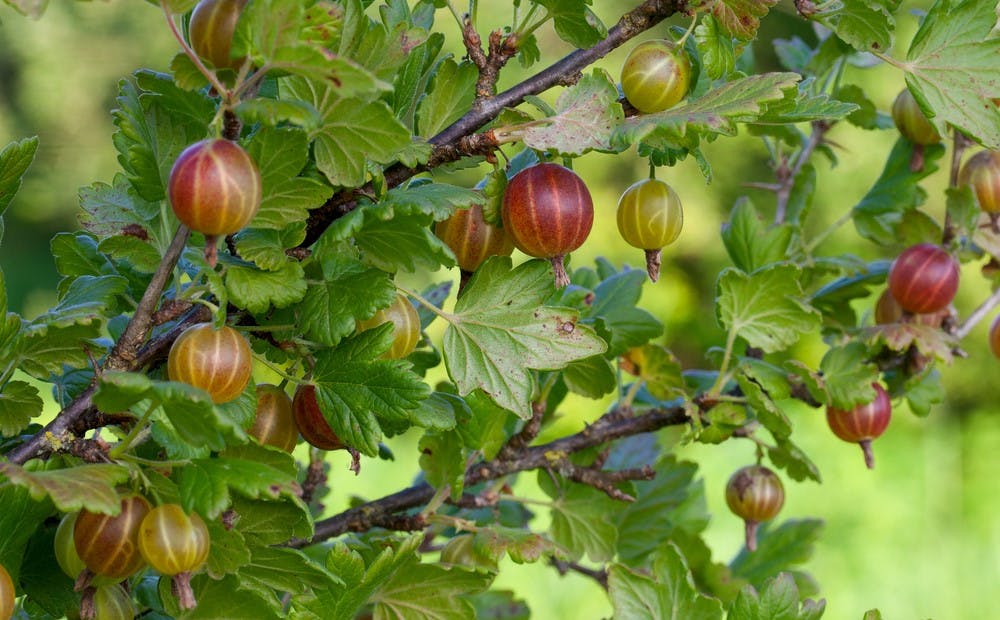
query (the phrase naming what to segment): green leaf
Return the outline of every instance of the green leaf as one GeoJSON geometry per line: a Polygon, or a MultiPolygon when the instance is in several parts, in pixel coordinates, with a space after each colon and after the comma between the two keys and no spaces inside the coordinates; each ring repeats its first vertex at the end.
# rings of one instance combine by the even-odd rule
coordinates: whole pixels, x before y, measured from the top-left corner
{"type": "Polygon", "coordinates": [[[944,402],[946,393],[941,381],[941,372],[932,367],[925,372],[913,377],[908,378],[905,384],[905,393],[908,406],[913,414],[922,417],[929,415],[932,406],[944,402]]]}
{"type": "Polygon", "coordinates": [[[747,404],[753,411],[758,419],[776,439],[784,439],[790,436],[792,431],[792,424],[786,414],[779,408],[770,395],[766,393],[762,387],[750,377],[742,373],[736,377],[747,400],[747,404]]]}
{"type": "Polygon", "coordinates": [[[895,20],[883,0],[830,0],[816,5],[816,12],[812,14],[811,18],[831,29],[839,37],[858,51],[887,52],[892,48],[894,41],[895,20]]]}
{"type": "Polygon", "coordinates": [[[333,186],[359,187],[365,180],[365,170],[368,162],[391,164],[399,152],[409,147],[411,140],[409,130],[396,119],[388,105],[380,101],[367,102],[357,98],[341,98],[331,86],[300,78],[288,78],[281,86],[289,96],[309,102],[316,107],[323,119],[319,127],[310,131],[309,138],[314,141],[314,153],[317,166],[333,186]]]}
{"type": "Polygon", "coordinates": [[[80,205],[83,211],[80,215],[80,221],[84,228],[101,239],[127,234],[136,238],[150,239],[155,248],[165,249],[169,244],[173,231],[162,230],[167,227],[161,225],[161,211],[159,203],[145,200],[139,197],[135,189],[123,175],[119,174],[115,178],[112,186],[99,182],[79,190],[80,205]]]}
{"type": "MultiPolygon", "coordinates": [[[[623,150],[632,144],[640,141],[655,148],[671,147],[692,149],[697,147],[701,136],[724,135],[731,136],[737,133],[736,122],[753,123],[766,113],[768,104],[784,100],[787,92],[798,92],[796,87],[801,77],[793,73],[768,73],[739,78],[712,89],[700,97],[689,100],[667,111],[631,117],[620,123],[615,132],[613,143],[618,150],[623,150]]],[[[719,2],[715,7],[723,7],[725,3],[719,2]]]]}
{"type": "Polygon", "coordinates": [[[224,279],[230,300],[233,304],[254,314],[263,314],[269,307],[283,308],[300,302],[306,294],[307,286],[302,266],[298,261],[287,260],[279,269],[271,271],[262,270],[250,265],[240,264],[230,266],[226,269],[224,279]]]}
{"type": "Polygon", "coordinates": [[[154,202],[166,198],[166,183],[173,163],[184,148],[207,135],[207,122],[214,115],[214,106],[205,96],[195,93],[188,93],[177,88],[169,77],[149,72],[138,72],[134,81],[121,79],[113,117],[117,130],[113,136],[113,141],[126,176],[139,196],[146,201],[154,202]],[[192,106],[203,114],[196,117],[175,115],[177,108],[171,106],[169,110],[160,98],[145,90],[156,87],[165,90],[169,88],[186,95],[192,106]],[[140,78],[145,78],[141,87],[137,85],[140,78]]]}
{"type": "Polygon", "coordinates": [[[900,65],[906,73],[906,84],[923,111],[942,135],[946,135],[948,124],[973,137],[989,149],[1000,149],[1000,110],[990,99],[1000,97],[1000,74],[997,70],[997,58],[1000,53],[1000,37],[994,35],[997,18],[995,3],[981,0],[938,0],[927,13],[914,37],[905,62],[900,65]]]}
{"type": "Polygon", "coordinates": [[[747,197],[739,199],[731,212],[730,221],[723,225],[721,236],[727,251],[735,266],[749,274],[769,264],[785,260],[788,255],[788,249],[794,234],[794,228],[789,224],[766,225],[757,210],[747,197]]]}
{"type": "Polygon", "coordinates": [[[514,418],[510,412],[498,406],[481,391],[476,390],[466,396],[465,401],[472,413],[467,420],[457,426],[458,431],[467,447],[474,450],[481,450],[485,459],[494,459],[508,438],[507,430],[514,418]]]}
{"type": "Polygon", "coordinates": [[[530,403],[533,381],[530,369],[544,370],[561,369],[571,362],[604,352],[607,346],[589,327],[581,323],[575,310],[542,306],[543,301],[553,292],[551,269],[546,261],[531,260],[511,270],[511,260],[506,257],[493,257],[479,268],[456,303],[454,313],[443,316],[449,324],[445,332],[443,346],[448,371],[462,396],[480,388],[499,405],[526,419],[531,417],[530,403]]]}
{"type": "Polygon", "coordinates": [[[781,100],[767,103],[765,113],[758,118],[758,122],[773,125],[824,120],[832,121],[844,118],[858,109],[856,104],[832,99],[829,95],[822,91],[815,79],[809,78],[799,83],[796,89],[785,89],[785,97],[781,100]]]}
{"type": "Polygon", "coordinates": [[[371,96],[389,87],[367,70],[348,58],[330,53],[326,46],[324,26],[335,26],[331,23],[316,23],[324,17],[328,10],[318,11],[308,9],[305,3],[282,0],[259,0],[248,6],[243,13],[233,40],[231,56],[249,55],[258,67],[264,66],[314,80],[340,97],[371,96]]]}
{"type": "Polygon", "coordinates": [[[51,374],[62,374],[65,365],[75,368],[85,368],[90,362],[87,352],[100,356],[103,348],[92,340],[99,336],[99,325],[95,323],[80,325],[57,326],[43,322],[25,326],[17,343],[18,347],[17,351],[21,370],[39,379],[48,380],[51,374]]]}
{"type": "Polygon", "coordinates": [[[849,410],[858,405],[870,402],[875,398],[875,391],[871,384],[878,380],[879,374],[878,368],[870,361],[870,354],[864,344],[855,341],[841,347],[832,347],[824,356],[819,367],[824,377],[829,400],[826,404],[841,410],[849,410]]]}
{"type": "Polygon", "coordinates": [[[922,205],[927,195],[925,190],[918,185],[921,180],[937,171],[936,161],[944,154],[945,149],[941,144],[923,148],[924,166],[918,171],[913,171],[910,164],[916,147],[908,141],[901,138],[896,143],[891,152],[881,175],[865,196],[852,210],[855,227],[860,235],[882,246],[900,247],[906,243],[900,240],[905,213],[922,205]]]}
{"type": "Polygon", "coordinates": [[[252,546],[251,551],[251,558],[249,563],[239,569],[237,575],[241,583],[241,588],[256,592],[264,598],[274,597],[272,589],[280,593],[302,594],[313,588],[322,588],[342,581],[323,567],[317,565],[301,551],[285,547],[252,546]]]}
{"type": "Polygon", "coordinates": [[[753,274],[748,275],[738,270],[727,269],[722,272],[718,282],[717,316],[726,329],[745,339],[751,346],[770,352],[782,350],[794,344],[804,334],[819,330],[821,315],[802,300],[803,292],[800,285],[801,271],[797,266],[780,264],[761,269],[753,274]]]}
{"type": "Polygon", "coordinates": [[[104,411],[113,412],[125,411],[145,401],[159,405],[160,412],[153,416],[159,424],[168,424],[180,440],[192,446],[214,450],[221,450],[226,446],[225,435],[244,441],[246,436],[240,424],[228,416],[223,408],[214,406],[208,393],[184,383],[152,380],[144,374],[124,372],[106,372],[101,375],[93,398],[95,406],[104,411]]]}
{"type": "MultiPolygon", "coordinates": [[[[317,110],[311,105],[301,101],[293,100],[280,100],[263,97],[257,97],[242,102],[237,105],[234,111],[246,124],[254,124],[258,123],[271,127],[275,127],[285,122],[304,128],[315,128],[321,123],[321,118],[317,110]]],[[[186,59],[187,55],[181,54],[180,57],[186,59]]],[[[198,72],[196,76],[202,76],[198,72]]]]}
{"type": "Polygon", "coordinates": [[[438,65],[426,95],[421,98],[417,108],[417,121],[418,135],[430,138],[435,135],[459,118],[470,109],[475,97],[475,88],[479,73],[474,64],[464,60],[460,65],[449,58],[444,60],[438,65]]]}
{"type": "Polygon", "coordinates": [[[456,430],[442,433],[434,432],[426,432],[419,441],[418,448],[420,452],[419,463],[427,481],[430,485],[438,489],[448,486],[451,490],[451,497],[454,501],[461,497],[464,486],[464,479],[467,454],[464,448],[462,440],[456,430]]]}
{"type": "Polygon", "coordinates": [[[125,277],[115,275],[93,276],[85,275],[71,280],[60,297],[59,303],[47,312],[34,319],[26,329],[29,336],[33,334],[33,330],[48,326],[64,327],[72,325],[98,325],[109,315],[114,314],[111,310],[115,307],[119,296],[126,292],[129,284],[125,277]]]}
{"type": "Polygon", "coordinates": [[[825,608],[825,601],[816,602],[809,600],[802,603],[800,608],[799,591],[791,574],[782,572],[766,581],[760,594],[752,585],[746,585],[740,592],[730,608],[727,620],[819,620],[825,608]]]}
{"type": "Polygon", "coordinates": [[[755,38],[761,17],[766,16],[770,7],[775,5],[778,0],[720,0],[712,5],[712,13],[722,29],[738,39],[745,41],[749,41],[755,38]]]}
{"type": "Polygon", "coordinates": [[[627,269],[609,276],[592,288],[593,298],[582,310],[582,323],[594,326],[598,331],[609,330],[611,336],[605,356],[609,358],[616,357],[633,347],[643,345],[653,338],[660,336],[664,332],[662,323],[645,310],[637,307],[646,278],[645,270],[627,269]]]}
{"type": "Polygon", "coordinates": [[[306,228],[305,221],[299,221],[280,230],[257,228],[245,228],[234,236],[238,254],[242,258],[252,262],[262,269],[270,271],[278,271],[285,268],[285,264],[289,261],[289,257],[284,250],[297,246],[304,241],[306,228]]]}
{"type": "Polygon", "coordinates": [[[834,95],[838,100],[856,104],[859,108],[847,116],[847,120],[852,124],[863,129],[871,130],[880,129],[891,129],[894,125],[890,115],[879,111],[860,86],[850,84],[840,86],[834,95]]]}
{"type": "Polygon", "coordinates": [[[384,424],[390,424],[390,428],[409,425],[421,402],[430,396],[430,387],[408,369],[408,362],[380,359],[379,355],[389,348],[392,338],[391,324],[379,328],[371,329],[345,339],[335,348],[317,354],[312,382],[316,387],[316,398],[324,417],[336,435],[347,444],[370,456],[376,456],[384,424]]]}
{"type": "Polygon", "coordinates": [[[51,500],[57,509],[63,512],[73,512],[84,509],[94,512],[108,514],[117,514],[120,510],[120,497],[115,485],[125,482],[129,477],[129,470],[123,466],[108,464],[86,464],[64,469],[54,469],[34,471],[9,463],[0,463],[0,472],[10,483],[27,488],[34,501],[40,501],[47,497],[51,500]]]}
{"type": "Polygon", "coordinates": [[[723,612],[720,601],[700,594],[696,587],[683,555],[672,542],[662,546],[653,556],[651,575],[638,573],[620,564],[613,564],[609,570],[609,595],[617,618],[647,618],[651,620],[671,619],[700,620],[721,620],[723,612]]]}
{"type": "Polygon", "coordinates": [[[673,353],[661,345],[653,344],[645,344],[638,348],[630,350],[626,355],[629,361],[636,366],[637,375],[645,382],[644,387],[656,398],[663,401],[685,394],[685,383],[682,373],[682,367],[680,362],[673,353]]]}
{"type": "Polygon", "coordinates": [[[36,387],[23,381],[11,380],[6,383],[0,392],[0,436],[11,437],[16,435],[29,424],[30,420],[42,413],[43,403],[36,387]]]}
{"type": "Polygon", "coordinates": [[[697,464],[687,461],[679,461],[672,455],[660,461],[655,467],[656,475],[652,480],[635,482],[636,501],[618,512],[616,525],[618,530],[617,551],[619,561],[630,566],[638,566],[665,541],[670,540],[678,528],[695,535],[707,526],[709,519],[703,482],[695,479],[697,464]]]}
{"type": "Polygon", "coordinates": [[[142,273],[151,274],[155,272],[161,260],[161,256],[159,252],[149,241],[142,238],[142,232],[139,236],[125,235],[120,235],[106,238],[99,244],[98,249],[119,263],[123,263],[142,273]]]}
{"type": "Polygon", "coordinates": [[[185,467],[180,468],[177,480],[182,505],[186,511],[196,511],[207,519],[214,519],[230,506],[232,490],[248,498],[262,498],[278,499],[282,494],[291,496],[295,492],[293,488],[294,476],[269,465],[245,459],[219,457],[208,459],[193,459],[185,467]]]}
{"type": "Polygon", "coordinates": [[[556,553],[558,549],[556,545],[542,536],[529,530],[494,525],[479,529],[472,538],[473,551],[477,556],[487,558],[494,567],[505,555],[509,555],[512,561],[519,564],[536,562],[543,557],[556,553]]]}
{"type": "Polygon", "coordinates": [[[239,618],[243,620],[271,620],[281,617],[258,593],[243,588],[236,576],[228,575],[218,581],[210,578],[206,575],[196,575],[191,582],[198,603],[194,609],[185,611],[179,609],[176,597],[171,592],[170,579],[160,579],[159,584],[159,600],[163,601],[167,617],[183,620],[221,620],[229,618],[239,618]]]}
{"type": "MultiPolygon", "coordinates": [[[[769,522],[762,525],[758,533],[758,549],[752,553],[744,547],[729,565],[735,575],[745,578],[756,588],[761,589],[767,580],[780,572],[785,571],[808,561],[812,556],[824,523],[818,519],[787,520],[779,527],[772,529],[769,522]]],[[[801,592],[803,584],[799,582],[800,594],[809,595],[801,592]]]]}
{"type": "Polygon", "coordinates": [[[586,48],[596,44],[607,36],[607,28],[588,6],[592,0],[537,0],[537,3],[546,8],[549,16],[553,18],[556,32],[561,39],[578,48],[586,48]]]}
{"type": "Polygon", "coordinates": [[[703,69],[710,78],[717,79],[727,76],[735,70],[736,53],[733,40],[729,33],[722,30],[717,20],[710,14],[705,14],[696,28],[694,33],[703,69]]]}
{"type": "Polygon", "coordinates": [[[374,605],[374,620],[462,620],[472,617],[474,608],[467,596],[486,590],[492,580],[492,575],[458,569],[448,569],[435,565],[411,562],[399,567],[392,575],[372,596],[370,600],[374,605]]]}
{"type": "Polygon", "coordinates": [[[611,77],[602,69],[595,69],[592,74],[586,75],[560,95],[556,103],[555,115],[520,125],[493,130],[501,142],[521,140],[529,147],[539,151],[546,151],[566,156],[581,155],[591,150],[613,151],[611,140],[614,129],[624,117],[624,112],[618,103],[618,89],[611,77]]]}
{"type": "Polygon", "coordinates": [[[871,609],[866,612],[862,620],[882,620],[882,615],[878,609],[871,609]]]}
{"type": "Polygon", "coordinates": [[[817,467],[802,450],[787,438],[775,437],[776,445],[767,447],[768,457],[775,466],[784,470],[793,479],[797,481],[803,481],[807,479],[811,479],[817,482],[822,482],[820,473],[817,467]]]}
{"type": "MultiPolygon", "coordinates": [[[[16,585],[19,581],[19,576],[22,572],[22,561],[25,557],[25,549],[38,528],[53,512],[52,505],[47,501],[36,501],[34,491],[29,487],[3,483],[0,487],[0,505],[4,506],[0,513],[0,532],[4,532],[0,539],[0,564],[7,570],[16,585]]],[[[16,468],[16,466],[0,463],[0,473],[6,475],[6,468],[16,468]]],[[[54,570],[50,564],[49,571],[54,570]]]]}
{"type": "Polygon", "coordinates": [[[275,129],[264,128],[255,134],[247,149],[261,171],[262,185],[262,201],[258,212],[251,221],[251,227],[281,230],[291,224],[305,220],[308,216],[309,209],[319,207],[333,193],[333,189],[316,179],[298,176],[306,165],[309,153],[309,139],[306,133],[300,129],[286,128],[275,129]]]}
{"type": "Polygon", "coordinates": [[[602,355],[596,355],[585,359],[570,363],[563,372],[563,379],[570,391],[592,399],[597,399],[612,392],[617,386],[617,378],[614,369],[609,361],[602,355]]]}
{"type": "Polygon", "coordinates": [[[566,550],[570,558],[576,560],[586,555],[595,562],[604,562],[613,558],[619,536],[613,517],[619,507],[618,503],[603,492],[587,485],[564,481],[557,487],[547,471],[540,470],[538,474],[539,485],[551,498],[551,523],[550,528],[552,540],[566,550]]]}
{"type": "Polygon", "coordinates": [[[232,497],[233,510],[241,516],[235,528],[249,543],[261,545],[276,545],[285,543],[293,537],[308,539],[313,535],[313,523],[307,506],[296,496],[284,495],[281,501],[251,500],[237,494],[232,497]]]}
{"type": "Polygon", "coordinates": [[[357,320],[363,320],[372,316],[380,309],[389,306],[395,298],[395,288],[387,273],[367,267],[363,263],[345,256],[332,255],[324,262],[322,280],[310,284],[302,301],[297,308],[306,337],[322,344],[335,345],[344,337],[355,330],[357,320]]]}
{"type": "Polygon", "coordinates": [[[524,602],[516,599],[513,592],[505,590],[491,590],[469,597],[475,608],[475,618],[480,618],[486,620],[530,620],[530,610],[524,602]]]}
{"type": "Polygon", "coordinates": [[[214,579],[221,579],[224,575],[234,573],[241,567],[247,564],[251,559],[250,551],[245,538],[237,529],[225,527],[220,519],[209,519],[205,521],[211,542],[209,555],[206,565],[206,572],[214,579]]]}
{"type": "Polygon", "coordinates": [[[446,244],[434,234],[429,217],[422,215],[398,215],[390,220],[369,220],[355,235],[355,240],[366,261],[385,271],[392,272],[403,271],[412,273],[420,270],[433,271],[442,266],[450,267],[455,265],[453,255],[446,244]]]}
{"type": "Polygon", "coordinates": [[[0,217],[5,212],[21,185],[22,178],[33,161],[38,144],[38,138],[37,136],[9,143],[0,152],[0,217]]]}

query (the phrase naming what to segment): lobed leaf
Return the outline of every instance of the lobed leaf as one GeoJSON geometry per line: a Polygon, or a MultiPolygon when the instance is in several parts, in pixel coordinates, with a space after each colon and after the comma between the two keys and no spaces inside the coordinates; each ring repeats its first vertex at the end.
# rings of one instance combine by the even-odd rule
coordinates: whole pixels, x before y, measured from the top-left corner
{"type": "Polygon", "coordinates": [[[687,620],[720,620],[723,616],[722,605],[718,600],[705,596],[698,591],[683,555],[673,543],[667,543],[659,548],[653,555],[651,575],[639,573],[619,564],[613,564],[609,570],[609,594],[617,618],[647,618],[651,620],[662,620],[680,618],[687,620]]]}
{"type": "Polygon", "coordinates": [[[111,464],[86,464],[63,469],[52,469],[32,470],[10,463],[0,463],[0,472],[10,484],[25,487],[36,502],[48,498],[59,511],[66,512],[73,512],[85,509],[95,513],[116,514],[120,511],[121,498],[115,486],[129,480],[129,470],[123,466],[111,464]]]}

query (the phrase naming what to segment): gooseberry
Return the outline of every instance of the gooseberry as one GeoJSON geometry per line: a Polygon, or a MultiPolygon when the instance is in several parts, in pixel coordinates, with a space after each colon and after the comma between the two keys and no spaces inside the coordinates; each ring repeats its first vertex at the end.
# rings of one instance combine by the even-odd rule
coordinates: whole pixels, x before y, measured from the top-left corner
{"type": "MultiPolygon", "coordinates": [[[[57,563],[65,574],[75,580],[79,577],[86,567],[76,550],[74,539],[74,531],[78,512],[67,513],[61,520],[56,530],[54,541],[54,550],[57,563]]],[[[99,575],[95,575],[90,581],[91,585],[98,586],[116,583],[115,579],[99,575]]]]}
{"type": "Polygon", "coordinates": [[[208,531],[201,517],[195,512],[188,514],[177,504],[164,504],[151,510],[141,523],[138,536],[138,544],[141,555],[149,565],[162,574],[172,577],[172,588],[181,609],[193,609],[196,605],[190,582],[191,575],[205,564],[210,550],[210,541],[208,531]]]}
{"type": "Polygon", "coordinates": [[[438,222],[435,227],[435,233],[454,253],[460,269],[467,272],[473,272],[488,258],[495,255],[509,256],[515,247],[505,229],[493,226],[485,222],[481,205],[476,204],[466,209],[456,209],[448,219],[438,222]]]}
{"type": "Polygon", "coordinates": [[[972,156],[962,167],[959,178],[960,184],[970,186],[977,198],[980,208],[985,212],[992,214],[1000,214],[1000,151],[982,151],[972,156]]]}
{"type": "Polygon", "coordinates": [[[91,572],[119,580],[129,577],[143,566],[143,558],[138,548],[137,537],[140,524],[150,510],[149,502],[140,496],[131,495],[121,498],[121,511],[115,516],[82,510],[77,517],[73,535],[76,550],[80,558],[91,572]]]}
{"type": "Polygon", "coordinates": [[[992,321],[989,331],[989,342],[991,351],[995,357],[1000,358],[1000,314],[992,321]]]}
{"type": "Polygon", "coordinates": [[[248,432],[263,445],[268,445],[276,447],[287,452],[292,452],[298,440],[299,434],[292,411],[292,402],[285,391],[277,386],[269,384],[257,384],[256,389],[258,401],[253,426],[248,432]]]}
{"type": "Polygon", "coordinates": [[[784,502],[784,490],[782,482],[775,473],[766,467],[758,465],[742,467],[732,475],[727,483],[725,496],[727,504],[731,511],[745,521],[745,539],[748,550],[755,551],[757,547],[756,534],[760,523],[774,518],[780,511],[784,502]]]}
{"type": "Polygon", "coordinates": [[[676,192],[665,182],[653,178],[640,181],[628,187],[619,199],[617,214],[617,223],[619,231],[624,240],[632,246],[645,251],[646,257],[647,271],[652,281],[657,281],[659,276],[661,248],[675,241],[681,232],[683,221],[682,205],[676,192]]]}
{"type": "MultiPolygon", "coordinates": [[[[93,595],[93,617],[97,620],[131,620],[137,615],[138,611],[129,593],[120,585],[116,583],[97,587],[93,595]]],[[[88,614],[82,614],[84,618],[88,614]]]]}
{"type": "Polygon", "coordinates": [[[518,249],[530,256],[549,259],[553,266],[556,286],[562,288],[570,282],[563,263],[565,255],[579,247],[586,239],[592,227],[594,214],[592,198],[581,178],[569,169],[555,163],[541,163],[522,170],[510,179],[503,198],[501,211],[504,227],[518,249]]]}
{"type": "Polygon", "coordinates": [[[323,450],[338,450],[346,447],[332,430],[324,417],[317,401],[315,386],[307,384],[300,384],[293,397],[292,406],[295,422],[303,438],[311,445],[323,450]]]}
{"type": "Polygon", "coordinates": [[[621,85],[624,96],[636,109],[643,113],[655,113],[671,108],[684,98],[689,90],[691,75],[691,63],[685,52],[668,40],[651,40],[641,43],[632,49],[623,66],[621,74],[621,85]]]}
{"type": "Polygon", "coordinates": [[[210,61],[217,68],[239,69],[245,58],[232,58],[230,52],[236,25],[248,0],[201,0],[195,7],[191,15],[189,25],[189,39],[191,46],[200,58],[210,61]]]}
{"type": "Polygon", "coordinates": [[[959,271],[958,264],[948,252],[934,244],[922,243],[906,248],[891,265],[888,276],[888,286],[894,299],[906,311],[917,314],[929,314],[945,309],[951,302],[956,294],[959,282],[959,271]]]}
{"type": "Polygon", "coordinates": [[[398,293],[392,304],[380,310],[369,319],[357,322],[358,333],[378,326],[390,321],[394,325],[392,345],[381,357],[388,359],[400,359],[405,357],[413,351],[420,339],[420,323],[419,316],[413,306],[404,295],[398,293]]]}
{"type": "MultiPolygon", "coordinates": [[[[874,314],[876,325],[886,325],[901,322],[904,318],[902,308],[892,295],[887,287],[880,295],[876,303],[874,314]]],[[[951,313],[950,306],[938,311],[926,314],[911,314],[907,317],[910,322],[931,327],[940,327],[942,323],[951,313]]]]}
{"type": "Polygon", "coordinates": [[[886,392],[879,383],[872,383],[876,396],[872,401],[858,405],[849,410],[843,410],[832,407],[827,407],[826,415],[828,424],[836,436],[845,441],[859,444],[863,452],[866,465],[869,469],[874,469],[874,457],[871,446],[871,442],[883,434],[891,419],[891,402],[886,392]]]}
{"type": "Polygon", "coordinates": [[[225,139],[207,139],[188,146],[175,161],[169,175],[168,190],[171,206],[178,219],[188,227],[206,236],[206,258],[211,266],[216,263],[216,237],[237,232],[247,225],[259,209],[262,197],[262,181],[257,165],[246,151],[236,143],[225,139]]]}
{"type": "Polygon", "coordinates": [[[892,108],[892,118],[901,135],[914,144],[923,145],[932,145],[941,142],[941,137],[936,127],[929,121],[908,89],[904,88],[895,99],[892,108]]]}
{"type": "Polygon", "coordinates": [[[208,392],[214,403],[218,404],[231,401],[241,394],[249,382],[252,371],[252,353],[246,338],[236,330],[228,326],[216,329],[208,322],[190,326],[175,340],[168,354],[167,372],[170,380],[183,382],[208,392]]]}

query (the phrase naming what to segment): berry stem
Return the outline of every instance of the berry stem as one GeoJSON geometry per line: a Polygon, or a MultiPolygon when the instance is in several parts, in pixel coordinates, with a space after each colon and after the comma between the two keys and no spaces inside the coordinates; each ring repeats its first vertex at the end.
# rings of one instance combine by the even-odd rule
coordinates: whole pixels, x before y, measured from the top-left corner
{"type": "Polygon", "coordinates": [[[955,332],[955,337],[960,340],[966,337],[979,322],[985,318],[988,313],[1000,303],[1000,289],[998,289],[970,314],[955,332]]]}
{"type": "Polygon", "coordinates": [[[745,537],[747,549],[752,552],[757,550],[757,533],[759,528],[760,522],[752,520],[745,520],[745,537]]]}
{"type": "Polygon", "coordinates": [[[661,262],[661,249],[656,249],[654,250],[645,250],[647,272],[652,282],[658,281],[660,272],[661,262]]]}
{"type": "Polygon", "coordinates": [[[550,258],[549,260],[552,266],[555,278],[555,285],[557,289],[562,289],[570,283],[569,277],[565,269],[564,260],[565,256],[563,253],[550,258]]]}
{"type": "Polygon", "coordinates": [[[862,450],[867,468],[871,470],[874,469],[875,464],[874,459],[874,454],[872,448],[872,444],[871,440],[866,439],[858,442],[862,450]]]}
{"type": "Polygon", "coordinates": [[[173,576],[171,583],[171,592],[177,598],[179,606],[182,610],[187,610],[194,609],[197,604],[190,582],[192,574],[189,572],[183,572],[173,576]]]}

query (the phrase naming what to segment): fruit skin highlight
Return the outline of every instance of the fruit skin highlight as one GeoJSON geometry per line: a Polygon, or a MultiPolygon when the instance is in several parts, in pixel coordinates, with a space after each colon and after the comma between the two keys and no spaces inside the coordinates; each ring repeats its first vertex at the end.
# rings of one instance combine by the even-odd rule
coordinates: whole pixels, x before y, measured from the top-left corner
{"type": "Polygon", "coordinates": [[[225,403],[235,399],[243,392],[250,380],[252,372],[252,352],[246,338],[238,331],[228,326],[216,330],[210,323],[200,323],[187,328],[174,342],[168,355],[167,369],[169,380],[183,382],[208,392],[215,404],[225,403]]]}
{"type": "Polygon", "coordinates": [[[860,404],[849,410],[843,410],[832,407],[827,407],[826,416],[829,427],[838,438],[850,443],[856,443],[860,445],[864,455],[866,466],[870,469],[874,469],[874,457],[871,446],[871,442],[883,434],[891,420],[891,402],[887,393],[879,383],[872,383],[876,393],[874,400],[860,404]]]}
{"type": "Polygon", "coordinates": [[[515,247],[532,257],[549,259],[553,266],[556,286],[562,288],[570,282],[563,263],[565,255],[581,246],[589,234],[592,226],[594,213],[592,198],[582,179],[571,170],[560,165],[551,163],[541,163],[522,170],[510,179],[503,199],[501,212],[504,228],[512,238],[515,247]]]}
{"type": "Polygon", "coordinates": [[[916,314],[929,314],[945,309],[952,301],[957,291],[959,282],[959,265],[950,254],[938,246],[927,243],[922,243],[910,247],[903,251],[891,265],[888,276],[889,291],[903,310],[916,314]]]}
{"type": "Polygon", "coordinates": [[[617,225],[622,238],[633,247],[644,250],[646,255],[647,271],[652,281],[658,281],[661,262],[661,249],[675,241],[679,236],[683,226],[683,210],[679,196],[669,185],[656,179],[646,179],[633,184],[625,190],[619,200],[617,212],[617,225]]]}
{"type": "Polygon", "coordinates": [[[660,39],[643,42],[633,48],[623,65],[621,76],[621,83],[623,94],[630,104],[642,113],[653,113],[666,110],[674,106],[686,96],[690,87],[691,71],[691,63],[685,52],[670,41],[660,39]]]}
{"type": "Polygon", "coordinates": [[[753,465],[738,469],[730,478],[726,486],[725,497],[728,506],[733,513],[745,521],[745,535],[746,545],[749,551],[755,551],[757,547],[756,534],[760,523],[774,518],[780,511],[784,502],[784,487],[779,477],[765,466],[753,465]]]}

